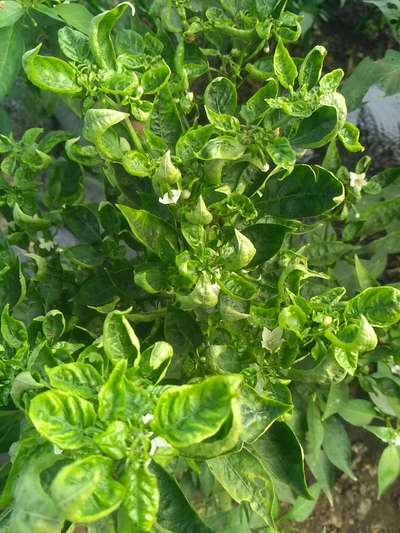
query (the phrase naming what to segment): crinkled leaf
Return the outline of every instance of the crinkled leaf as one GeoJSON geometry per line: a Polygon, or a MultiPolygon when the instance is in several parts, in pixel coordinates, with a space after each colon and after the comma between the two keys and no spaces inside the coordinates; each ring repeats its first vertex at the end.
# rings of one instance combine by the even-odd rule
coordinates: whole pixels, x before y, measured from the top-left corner
{"type": "Polygon", "coordinates": [[[103,381],[100,375],[92,365],[78,362],[67,363],[50,368],[46,368],[46,372],[49,378],[49,381],[52,386],[67,393],[77,394],[83,398],[88,399],[96,397],[98,391],[103,381]]]}
{"type": "Polygon", "coordinates": [[[126,11],[128,7],[132,10],[132,16],[134,13],[134,6],[128,2],[123,2],[110,10],[105,11],[96,16],[91,20],[89,37],[91,50],[99,66],[103,68],[114,70],[116,66],[116,56],[111,36],[112,29],[126,11]]]}
{"type": "Polygon", "coordinates": [[[123,500],[125,489],[121,484],[114,480],[112,471],[113,461],[109,458],[98,455],[91,455],[65,466],[58,472],[51,485],[51,494],[67,519],[76,522],[94,522],[108,515],[117,508],[123,500]]]}
{"type": "Polygon", "coordinates": [[[375,327],[387,327],[392,325],[400,320],[400,291],[393,287],[385,286],[387,287],[374,287],[368,288],[350,300],[346,305],[345,312],[350,317],[357,317],[363,314],[370,324],[375,327]]]}
{"type": "Polygon", "coordinates": [[[175,231],[170,225],[160,218],[146,211],[134,209],[130,207],[121,205],[117,206],[126,219],[135,238],[140,242],[152,253],[163,259],[174,257],[179,248],[178,240],[175,231]]]}
{"type": "Polygon", "coordinates": [[[147,465],[143,464],[136,465],[130,462],[125,466],[124,478],[124,482],[126,489],[126,495],[124,501],[124,506],[131,521],[133,527],[141,531],[151,531],[157,518],[157,514],[160,496],[157,482],[157,478],[154,472],[149,469],[147,465]]]}
{"type": "Polygon", "coordinates": [[[120,160],[123,154],[118,136],[110,128],[127,118],[129,114],[118,111],[107,109],[90,109],[85,115],[83,131],[83,136],[89,141],[95,144],[102,155],[112,160],[120,160]]]}
{"type": "Polygon", "coordinates": [[[113,311],[105,318],[103,329],[103,340],[104,350],[107,356],[114,364],[121,360],[132,363],[140,353],[140,345],[139,340],[126,317],[119,311],[113,311]]]}
{"type": "Polygon", "coordinates": [[[91,403],[72,394],[56,390],[51,390],[37,395],[31,402],[29,410],[29,416],[33,424],[39,433],[62,449],[77,449],[87,444],[90,442],[89,431],[94,425],[96,421],[96,414],[91,403]]]}
{"type": "Polygon", "coordinates": [[[232,401],[235,396],[241,381],[240,376],[232,375],[210,377],[197,384],[174,387],[162,393],[157,403],[152,426],[154,431],[176,447],[181,448],[196,444],[216,434],[232,413],[232,401]]]}
{"type": "Polygon", "coordinates": [[[272,482],[266,469],[258,458],[244,447],[240,452],[227,455],[208,460],[207,464],[213,474],[219,482],[233,499],[238,503],[247,502],[255,513],[260,516],[267,525],[274,528],[273,512],[274,496],[274,490],[272,482]]]}
{"type": "Polygon", "coordinates": [[[57,93],[68,95],[77,95],[82,92],[82,88],[78,83],[75,69],[71,65],[64,61],[55,57],[47,56],[40,56],[39,53],[42,45],[38,45],[37,47],[25,53],[23,57],[23,66],[28,79],[35,85],[41,89],[57,93]]]}

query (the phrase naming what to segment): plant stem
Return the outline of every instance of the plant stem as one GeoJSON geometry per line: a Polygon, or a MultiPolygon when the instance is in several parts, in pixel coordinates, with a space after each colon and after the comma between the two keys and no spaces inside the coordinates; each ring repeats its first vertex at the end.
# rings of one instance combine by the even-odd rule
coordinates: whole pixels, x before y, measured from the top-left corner
{"type": "Polygon", "coordinates": [[[133,142],[137,150],[141,152],[144,152],[143,146],[139,136],[135,129],[134,128],[128,116],[124,121],[133,142]]]}

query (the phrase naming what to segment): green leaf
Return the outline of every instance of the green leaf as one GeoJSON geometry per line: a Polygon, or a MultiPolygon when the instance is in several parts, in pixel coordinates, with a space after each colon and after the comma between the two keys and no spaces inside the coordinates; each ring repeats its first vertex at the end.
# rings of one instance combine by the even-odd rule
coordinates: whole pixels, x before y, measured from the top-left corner
{"type": "Polygon", "coordinates": [[[363,314],[370,324],[375,327],[387,327],[397,323],[400,319],[400,290],[393,287],[385,286],[387,287],[374,287],[368,288],[353,298],[346,304],[345,313],[350,317],[357,317],[363,314]]]}
{"type": "Polygon", "coordinates": [[[91,21],[93,16],[84,5],[76,3],[63,3],[63,4],[54,6],[52,9],[53,12],[62,19],[65,23],[79,31],[87,35],[89,34],[89,30],[91,21]]]}
{"type": "Polygon", "coordinates": [[[370,401],[359,399],[350,399],[339,408],[338,413],[345,421],[353,425],[358,426],[362,426],[369,425],[373,419],[378,415],[370,401]]]}
{"type": "Polygon", "coordinates": [[[176,155],[184,161],[187,161],[195,158],[195,154],[200,150],[209,139],[214,131],[214,125],[207,125],[205,126],[195,126],[186,131],[179,139],[176,145],[176,155]]]}
{"type": "Polygon", "coordinates": [[[8,94],[13,86],[21,66],[21,58],[24,51],[24,43],[23,34],[20,27],[18,25],[0,28],[0,42],[2,43],[0,49],[0,102],[8,94]]]}
{"type": "Polygon", "coordinates": [[[178,485],[175,479],[168,474],[161,466],[153,462],[150,467],[156,473],[160,495],[160,506],[158,514],[158,523],[167,531],[173,531],[173,533],[215,533],[206,526],[198,516],[188,501],[178,485]]]}
{"type": "Polygon", "coordinates": [[[280,83],[284,88],[289,89],[289,87],[293,87],[298,74],[296,65],[283,43],[282,39],[279,39],[274,55],[273,61],[274,69],[275,74],[278,79],[280,83]]]}
{"type": "Polygon", "coordinates": [[[278,384],[273,385],[271,384],[263,394],[259,394],[256,390],[246,384],[242,389],[240,406],[241,410],[243,427],[241,437],[246,442],[253,442],[263,435],[277,419],[292,409],[292,404],[290,391],[286,386],[278,384]]]}
{"type": "Polygon", "coordinates": [[[351,469],[351,447],[349,438],[343,425],[337,417],[331,417],[324,422],[324,433],[323,448],[328,458],[332,463],[334,465],[348,475],[351,479],[356,480],[356,478],[351,469]]]}
{"type": "Polygon", "coordinates": [[[243,234],[248,237],[255,247],[256,249],[256,253],[250,264],[250,267],[261,265],[273,257],[281,248],[285,238],[285,236],[288,231],[287,227],[274,224],[255,224],[247,227],[243,230],[243,234]]]}
{"type": "Polygon", "coordinates": [[[322,420],[325,420],[334,414],[335,414],[349,401],[348,394],[348,385],[343,381],[339,383],[332,383],[330,387],[326,405],[323,415],[322,420]]]}
{"type": "Polygon", "coordinates": [[[65,150],[68,158],[77,163],[81,165],[93,166],[97,165],[101,163],[101,159],[95,146],[84,146],[78,143],[81,137],[77,137],[68,140],[65,144],[65,150]]]}
{"type": "Polygon", "coordinates": [[[309,90],[315,86],[318,82],[320,78],[322,71],[324,60],[328,51],[322,46],[315,46],[307,55],[304,60],[301,66],[299,73],[299,82],[300,88],[304,86],[309,90]]]}
{"type": "Polygon", "coordinates": [[[144,94],[153,94],[157,92],[168,83],[168,81],[171,75],[171,71],[169,67],[165,61],[161,59],[157,62],[151,65],[149,69],[145,71],[141,79],[141,85],[143,89],[144,94]]]}
{"type": "Polygon", "coordinates": [[[321,491],[321,487],[318,483],[314,483],[309,489],[310,494],[312,498],[306,498],[299,496],[295,501],[291,510],[283,517],[286,519],[292,520],[300,522],[305,521],[311,515],[315,508],[321,491]]]}
{"type": "Polygon", "coordinates": [[[82,33],[67,26],[58,30],[58,41],[60,48],[64,55],[73,61],[80,62],[84,62],[89,59],[91,53],[87,36],[82,33]]]}
{"type": "Polygon", "coordinates": [[[126,490],[126,495],[124,501],[124,506],[134,528],[141,531],[153,531],[153,527],[156,520],[160,497],[156,476],[154,472],[149,469],[147,465],[143,464],[135,464],[129,461],[126,466],[123,479],[126,490]]]}
{"type": "Polygon", "coordinates": [[[100,86],[101,90],[106,94],[125,96],[132,95],[136,92],[138,88],[139,82],[138,76],[133,72],[128,73],[122,72],[107,72],[102,78],[100,86]]]}
{"type": "Polygon", "coordinates": [[[200,383],[192,385],[184,385],[171,388],[162,393],[158,400],[154,414],[154,419],[152,423],[153,430],[175,447],[182,448],[196,444],[217,434],[223,425],[232,414],[232,403],[237,394],[237,390],[240,385],[241,377],[234,375],[216,376],[206,379],[200,383]]]}
{"type": "Polygon", "coordinates": [[[221,114],[235,115],[237,104],[237,98],[236,87],[229,79],[222,77],[217,77],[210,82],[207,87],[204,94],[204,105],[213,112],[221,114]]]}
{"type": "Polygon", "coordinates": [[[302,120],[297,131],[292,138],[290,136],[290,141],[293,145],[308,149],[321,147],[329,143],[336,135],[338,127],[338,112],[336,108],[331,105],[323,105],[316,110],[312,115],[302,120]]]}
{"type": "Polygon", "coordinates": [[[237,503],[248,502],[252,510],[263,519],[264,522],[271,527],[274,527],[273,513],[274,497],[274,488],[268,472],[259,459],[244,447],[240,452],[227,455],[208,460],[207,464],[213,474],[226,491],[237,503]]]}
{"type": "Polygon", "coordinates": [[[288,171],[292,171],[296,162],[296,154],[287,138],[283,137],[276,137],[268,143],[267,147],[267,151],[273,162],[278,168],[282,168],[288,171]]]}
{"type": "Polygon", "coordinates": [[[133,30],[129,29],[120,29],[116,35],[116,39],[115,39],[118,55],[125,54],[143,54],[145,45],[143,37],[137,32],[133,30]]]}
{"type": "Polygon", "coordinates": [[[237,139],[227,136],[221,136],[212,139],[205,144],[200,151],[196,154],[199,159],[206,160],[217,160],[221,159],[228,160],[237,160],[241,158],[245,151],[245,146],[237,139]]]}
{"type": "Polygon", "coordinates": [[[222,246],[220,255],[222,264],[229,270],[234,271],[243,269],[251,262],[255,255],[256,250],[250,239],[237,230],[235,228],[234,232],[234,236],[233,240],[227,242],[222,246]]]}
{"type": "Polygon", "coordinates": [[[344,126],[340,129],[338,133],[338,137],[346,149],[351,152],[360,152],[364,151],[364,147],[359,143],[360,132],[358,128],[353,124],[347,121],[344,126]]]}
{"type": "Polygon", "coordinates": [[[141,375],[155,383],[157,383],[163,379],[171,363],[173,355],[173,349],[171,345],[163,341],[159,341],[148,348],[141,354],[139,368],[141,375]]]}
{"type": "Polygon", "coordinates": [[[107,422],[111,422],[115,420],[120,420],[132,423],[139,420],[142,415],[149,411],[150,407],[150,399],[147,391],[131,382],[126,376],[126,372],[127,364],[126,360],[121,360],[116,364],[107,381],[100,390],[98,398],[99,402],[98,412],[100,419],[107,422]]]}
{"type": "Polygon", "coordinates": [[[109,458],[98,455],[91,455],[63,467],[57,474],[51,485],[51,494],[67,519],[74,522],[94,522],[108,515],[119,507],[123,499],[125,490],[123,486],[113,479],[113,461],[109,458]]]}
{"type": "Polygon", "coordinates": [[[310,497],[305,478],[304,467],[304,456],[302,448],[298,440],[293,432],[288,425],[282,422],[275,422],[264,435],[251,445],[252,450],[268,472],[269,472],[280,481],[288,485],[299,494],[306,498],[310,497]]]}
{"type": "Polygon", "coordinates": [[[363,314],[355,323],[349,324],[340,330],[336,336],[329,330],[325,332],[325,336],[331,341],[333,345],[347,352],[358,352],[362,353],[367,351],[371,351],[375,349],[378,343],[378,339],[374,330],[363,314]]]}
{"type": "Polygon", "coordinates": [[[322,91],[326,93],[332,93],[337,91],[344,76],[344,71],[341,69],[336,69],[324,75],[321,79],[319,84],[322,91]]]}
{"type": "Polygon", "coordinates": [[[245,277],[235,272],[224,272],[219,280],[219,284],[222,291],[234,300],[247,301],[256,298],[259,292],[259,286],[255,282],[255,280],[249,277],[245,277]]]}
{"type": "Polygon", "coordinates": [[[95,398],[99,389],[103,382],[102,378],[94,367],[89,364],[75,362],[73,363],[65,363],[61,365],[50,368],[46,368],[46,372],[48,376],[51,386],[67,393],[76,394],[86,399],[95,398]]]}
{"type": "Polygon", "coordinates": [[[174,150],[177,142],[182,132],[182,125],[175,102],[167,85],[160,89],[155,99],[150,118],[150,128],[153,133],[163,139],[167,144],[171,150],[174,150]]]}
{"type": "Polygon", "coordinates": [[[103,261],[103,257],[100,256],[95,248],[85,244],[81,245],[74,246],[67,248],[63,251],[63,255],[70,261],[76,265],[83,268],[89,268],[93,269],[101,265],[103,261]]]}
{"type": "Polygon", "coordinates": [[[379,460],[378,467],[378,497],[379,499],[396,480],[400,474],[400,455],[398,447],[393,445],[389,445],[384,450],[379,460]]]}
{"type": "Polygon", "coordinates": [[[132,327],[125,316],[125,313],[118,311],[114,311],[108,314],[104,322],[103,331],[103,340],[104,350],[107,356],[114,365],[121,360],[130,362],[131,364],[140,354],[140,343],[132,327]]]}
{"type": "Polygon", "coordinates": [[[65,318],[62,312],[58,310],[50,310],[45,316],[41,317],[36,317],[35,320],[42,322],[42,329],[43,333],[50,345],[59,339],[63,334],[65,330],[66,325],[65,318]]]}
{"type": "Polygon", "coordinates": [[[162,219],[144,210],[137,210],[130,207],[117,204],[118,208],[126,219],[135,238],[140,242],[152,253],[159,256],[162,260],[174,257],[179,250],[179,246],[177,236],[174,229],[162,219]]]}
{"type": "Polygon", "coordinates": [[[45,489],[42,479],[43,472],[52,467],[60,460],[60,456],[56,456],[46,448],[36,448],[37,457],[25,457],[25,462],[19,473],[13,490],[14,494],[13,510],[10,521],[10,529],[6,529],[5,532],[22,533],[58,533],[62,530],[64,519],[61,515],[58,507],[45,489]]]}
{"type": "Polygon", "coordinates": [[[97,445],[101,450],[104,453],[113,459],[119,460],[124,458],[128,452],[128,446],[127,442],[130,435],[130,428],[128,424],[119,420],[115,420],[108,425],[105,431],[95,436],[95,441],[97,445]]]}
{"type": "Polygon", "coordinates": [[[11,0],[4,0],[0,6],[0,28],[12,26],[22,17],[24,13],[24,9],[20,2],[15,1],[11,0]]]}
{"type": "Polygon", "coordinates": [[[9,304],[6,304],[3,309],[1,316],[1,335],[4,342],[12,348],[17,350],[24,347],[28,347],[28,333],[25,324],[21,321],[17,320],[10,315],[9,310],[9,304]]]}
{"type": "Polygon", "coordinates": [[[82,241],[91,244],[99,242],[101,233],[99,222],[96,214],[87,207],[83,205],[75,205],[64,209],[63,216],[64,222],[68,229],[78,238],[82,241]]]}
{"type": "Polygon", "coordinates": [[[263,198],[258,206],[262,208],[266,214],[291,219],[299,219],[318,216],[335,208],[344,198],[344,189],[342,183],[330,172],[318,166],[296,165],[293,172],[283,180],[276,176],[271,177],[267,183],[263,198]]]}
{"type": "Polygon", "coordinates": [[[184,356],[194,351],[202,343],[202,334],[198,323],[194,320],[190,314],[176,308],[170,308],[167,312],[164,324],[164,333],[166,341],[173,346],[174,353],[175,353],[179,356],[184,356]]]}
{"type": "Polygon", "coordinates": [[[77,449],[88,444],[90,441],[89,433],[96,421],[96,414],[91,403],[85,400],[71,394],[56,390],[52,390],[38,394],[31,402],[29,410],[29,416],[33,424],[39,433],[62,449],[77,449]]]}
{"type": "Polygon", "coordinates": [[[371,287],[379,285],[376,279],[370,271],[364,264],[361,259],[359,259],[358,255],[354,255],[354,263],[357,279],[359,285],[361,290],[371,287]]]}
{"type": "Polygon", "coordinates": [[[123,157],[123,152],[121,148],[119,139],[110,128],[115,125],[128,118],[128,114],[119,111],[107,109],[90,109],[85,116],[83,130],[83,137],[96,145],[101,154],[113,161],[118,161],[123,157]]]}
{"type": "Polygon", "coordinates": [[[243,118],[249,122],[258,122],[265,112],[269,107],[267,103],[266,104],[266,99],[271,99],[276,97],[278,93],[278,85],[275,79],[267,80],[266,84],[253,95],[249,99],[244,106],[242,106],[240,113],[243,118]]]}
{"type": "Polygon", "coordinates": [[[90,47],[94,57],[99,66],[106,69],[115,70],[116,68],[116,56],[111,36],[112,29],[125,12],[128,7],[132,10],[132,17],[134,14],[134,6],[128,2],[122,2],[111,10],[105,11],[96,16],[91,20],[89,34],[90,47]]]}
{"type": "Polygon", "coordinates": [[[78,95],[82,92],[82,88],[78,83],[75,69],[71,65],[64,61],[55,57],[47,56],[40,56],[39,53],[42,45],[38,45],[37,47],[25,53],[22,60],[25,72],[29,80],[35,85],[41,89],[56,93],[68,95],[78,95]]]}

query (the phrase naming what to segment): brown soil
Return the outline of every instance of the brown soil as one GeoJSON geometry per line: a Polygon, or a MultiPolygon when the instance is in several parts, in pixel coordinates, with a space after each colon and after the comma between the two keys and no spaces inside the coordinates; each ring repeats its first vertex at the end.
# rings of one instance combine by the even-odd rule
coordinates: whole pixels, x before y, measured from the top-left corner
{"type": "Polygon", "coordinates": [[[286,531],[302,533],[400,533],[400,479],[395,483],[379,501],[377,497],[377,466],[383,447],[376,447],[376,442],[367,443],[358,441],[353,444],[353,469],[358,481],[353,481],[344,475],[338,479],[334,490],[334,504],[332,508],[327,499],[322,496],[312,516],[305,522],[297,523],[290,527],[286,531]]]}

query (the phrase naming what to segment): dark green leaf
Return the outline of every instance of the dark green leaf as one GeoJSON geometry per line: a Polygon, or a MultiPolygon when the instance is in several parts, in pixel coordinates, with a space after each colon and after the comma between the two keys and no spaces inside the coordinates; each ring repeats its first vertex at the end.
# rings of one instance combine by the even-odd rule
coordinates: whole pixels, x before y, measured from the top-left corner
{"type": "Polygon", "coordinates": [[[158,521],[162,527],[169,531],[176,533],[213,533],[202,521],[191,506],[174,478],[169,475],[161,466],[153,462],[150,467],[155,473],[157,477],[160,494],[160,506],[158,514],[158,521]]]}
{"type": "Polygon", "coordinates": [[[311,167],[307,165],[297,165],[294,170],[289,176],[282,180],[278,176],[274,176],[268,180],[263,199],[260,204],[266,214],[291,219],[297,219],[318,216],[336,207],[344,198],[344,189],[342,184],[333,174],[319,166],[311,167]]]}
{"type": "Polygon", "coordinates": [[[319,148],[329,143],[336,135],[338,127],[338,112],[336,108],[330,105],[324,105],[319,108],[309,117],[302,120],[296,134],[289,139],[293,145],[305,148],[319,148]]]}
{"type": "Polygon", "coordinates": [[[299,494],[306,498],[310,497],[305,479],[304,468],[304,457],[302,448],[295,435],[288,425],[282,422],[275,422],[264,435],[257,440],[251,447],[267,471],[271,472],[274,477],[293,488],[299,494]]]}
{"type": "Polygon", "coordinates": [[[163,259],[174,257],[179,249],[177,235],[172,227],[160,218],[144,210],[137,210],[127,206],[117,205],[120,210],[126,219],[135,238],[140,242],[152,253],[163,259]]]}
{"type": "Polygon", "coordinates": [[[10,26],[8,27],[0,28],[0,40],[1,44],[0,49],[0,101],[9,93],[19,72],[21,65],[21,60],[24,49],[24,41],[22,32],[20,26],[10,26]]]}

